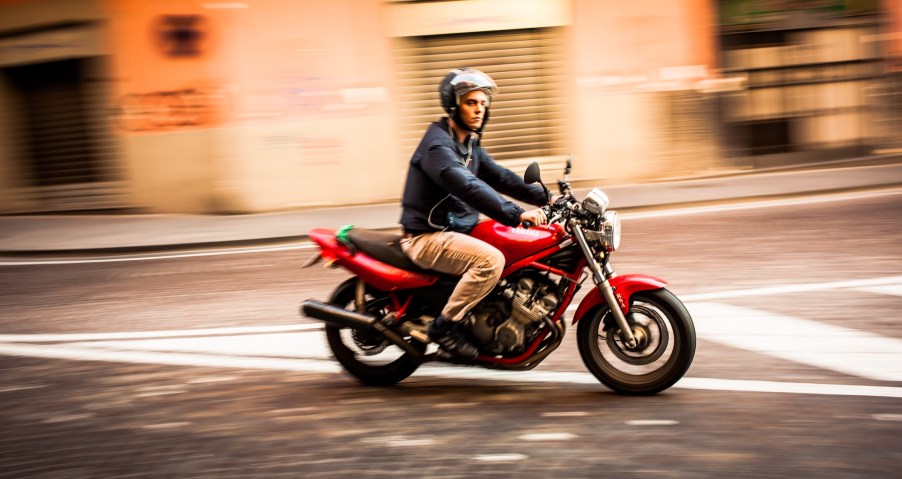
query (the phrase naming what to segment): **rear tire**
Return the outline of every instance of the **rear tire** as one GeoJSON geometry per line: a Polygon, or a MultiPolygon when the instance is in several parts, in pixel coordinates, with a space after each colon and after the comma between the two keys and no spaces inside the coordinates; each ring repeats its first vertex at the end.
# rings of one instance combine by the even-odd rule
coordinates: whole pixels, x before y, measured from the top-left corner
{"type": "MultiPolygon", "coordinates": [[[[408,342],[422,354],[416,358],[391,343],[380,334],[372,330],[364,334],[359,331],[326,324],[325,329],[328,344],[338,362],[343,366],[345,370],[365,385],[374,386],[391,386],[409,377],[421,364],[426,345],[407,337],[408,342]]],[[[381,318],[391,311],[391,301],[387,294],[367,286],[365,296],[365,313],[381,318]]],[[[339,286],[333,293],[329,302],[350,311],[356,311],[355,301],[357,278],[351,278],[339,286]]]]}
{"type": "Polygon", "coordinates": [[[696,350],[696,337],[693,322],[685,307],[674,294],[665,289],[639,292],[632,296],[629,317],[633,321],[634,333],[638,332],[644,340],[644,346],[634,350],[627,348],[620,339],[617,325],[609,308],[603,304],[579,321],[577,332],[578,349],[584,363],[591,373],[605,385],[620,394],[649,395],[665,390],[682,378],[691,365],[696,350]]]}

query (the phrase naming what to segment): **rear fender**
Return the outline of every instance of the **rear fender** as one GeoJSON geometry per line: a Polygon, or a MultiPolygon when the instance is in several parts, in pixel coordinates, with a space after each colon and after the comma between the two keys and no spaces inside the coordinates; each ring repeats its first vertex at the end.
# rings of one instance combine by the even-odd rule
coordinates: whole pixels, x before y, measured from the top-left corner
{"type": "Polygon", "coordinates": [[[308,235],[321,249],[321,254],[328,264],[334,263],[349,270],[365,282],[382,291],[394,291],[426,287],[434,284],[439,280],[439,275],[427,275],[404,270],[379,261],[361,252],[353,252],[336,240],[334,230],[318,228],[310,231],[308,235]]]}
{"type": "MultiPolygon", "coordinates": [[[[614,289],[614,293],[620,307],[624,314],[628,314],[629,310],[630,299],[633,294],[643,291],[661,289],[667,286],[667,282],[659,278],[641,274],[626,274],[628,275],[616,276],[608,280],[614,289]]],[[[573,323],[574,324],[600,304],[605,302],[603,296],[596,285],[584,298],[580,304],[574,316],[573,323]]]]}

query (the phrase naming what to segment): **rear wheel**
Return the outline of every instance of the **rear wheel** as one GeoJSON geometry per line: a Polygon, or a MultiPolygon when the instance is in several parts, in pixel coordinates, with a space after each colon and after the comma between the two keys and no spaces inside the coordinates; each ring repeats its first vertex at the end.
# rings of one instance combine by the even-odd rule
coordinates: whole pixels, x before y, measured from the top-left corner
{"type": "Polygon", "coordinates": [[[604,384],[619,393],[641,395],[655,394],[668,388],[678,381],[690,367],[695,352],[696,338],[694,327],[690,316],[684,305],[667,289],[636,293],[631,299],[630,313],[627,318],[639,343],[636,347],[630,348],[621,339],[618,326],[609,308],[604,304],[592,314],[580,320],[577,332],[580,355],[590,372],[604,384]]]}
{"type": "MultiPolygon", "coordinates": [[[[345,370],[364,384],[375,386],[387,386],[395,384],[410,376],[422,364],[422,355],[427,346],[409,337],[404,338],[415,348],[421,352],[421,356],[416,358],[395,345],[375,330],[363,331],[326,324],[325,330],[328,343],[337,361],[343,366],[345,370]]],[[[333,292],[330,303],[348,310],[360,312],[374,316],[380,319],[393,312],[389,295],[366,286],[364,298],[364,311],[357,311],[355,302],[357,278],[351,278],[343,283],[333,292]]]]}

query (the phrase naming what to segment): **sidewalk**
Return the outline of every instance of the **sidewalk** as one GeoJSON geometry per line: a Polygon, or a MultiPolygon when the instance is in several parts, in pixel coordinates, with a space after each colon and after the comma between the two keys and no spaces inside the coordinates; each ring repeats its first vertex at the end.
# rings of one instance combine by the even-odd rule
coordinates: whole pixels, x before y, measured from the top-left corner
{"type": "MultiPolygon", "coordinates": [[[[258,244],[302,240],[309,229],[316,227],[339,227],[346,224],[375,229],[393,229],[398,227],[401,206],[394,203],[361,206],[326,208],[305,211],[227,216],[199,215],[73,215],[0,216],[0,254],[19,254],[132,252],[215,246],[258,244]]],[[[601,186],[611,199],[611,208],[621,212],[755,198],[808,195],[849,190],[902,187],[902,156],[877,159],[872,158],[787,171],[759,171],[712,177],[627,185],[601,186]]],[[[587,189],[575,189],[577,198],[584,196],[587,189]]]]}

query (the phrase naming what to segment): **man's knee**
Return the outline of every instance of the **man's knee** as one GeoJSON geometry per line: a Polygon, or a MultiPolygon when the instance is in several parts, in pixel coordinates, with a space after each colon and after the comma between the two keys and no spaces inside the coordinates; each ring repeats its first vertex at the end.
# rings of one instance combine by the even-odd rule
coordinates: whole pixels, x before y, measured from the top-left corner
{"type": "Polygon", "coordinates": [[[484,271],[484,274],[497,280],[501,277],[505,264],[505,259],[502,253],[497,249],[493,247],[488,247],[485,252],[482,263],[480,265],[480,269],[484,271]]]}

